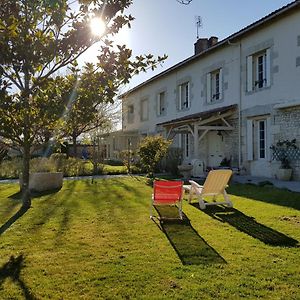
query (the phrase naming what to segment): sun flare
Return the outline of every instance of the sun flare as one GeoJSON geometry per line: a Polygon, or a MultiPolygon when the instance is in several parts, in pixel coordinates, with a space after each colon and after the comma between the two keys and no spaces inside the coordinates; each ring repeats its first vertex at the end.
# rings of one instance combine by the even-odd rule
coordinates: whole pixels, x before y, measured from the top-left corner
{"type": "Polygon", "coordinates": [[[106,27],[105,23],[104,22],[101,18],[97,17],[91,19],[90,24],[91,32],[94,34],[92,35],[101,36],[104,34],[106,27]]]}

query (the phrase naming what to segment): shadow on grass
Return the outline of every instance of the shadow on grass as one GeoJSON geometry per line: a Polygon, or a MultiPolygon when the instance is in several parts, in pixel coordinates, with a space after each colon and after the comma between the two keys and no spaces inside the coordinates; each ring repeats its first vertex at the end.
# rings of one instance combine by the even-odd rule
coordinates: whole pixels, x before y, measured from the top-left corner
{"type": "Polygon", "coordinates": [[[0,227],[0,236],[8,229],[9,229],[12,224],[14,223],[21,217],[25,214],[28,209],[29,208],[24,208],[22,205],[19,210],[7,221],[0,227]]]}
{"type": "Polygon", "coordinates": [[[17,257],[11,256],[8,262],[7,262],[1,267],[0,268],[0,288],[6,279],[9,279],[17,284],[21,289],[23,293],[26,300],[31,300],[36,299],[32,294],[22,279],[20,275],[22,268],[24,268],[24,257],[22,254],[17,257]]]}
{"type": "Polygon", "coordinates": [[[300,193],[292,192],[284,189],[280,189],[268,186],[258,186],[251,184],[232,184],[228,189],[228,193],[241,197],[245,197],[250,199],[272,204],[288,207],[298,210],[300,210],[300,193]]]}
{"type": "MultiPolygon", "coordinates": [[[[38,198],[44,196],[50,195],[58,192],[62,189],[60,188],[56,188],[58,189],[47,190],[49,191],[38,192],[32,191],[31,193],[31,197],[34,198],[38,198]]],[[[9,198],[15,200],[21,200],[22,198],[22,192],[20,191],[8,197],[9,198]]]]}
{"type": "Polygon", "coordinates": [[[299,241],[289,237],[284,234],[266,226],[257,222],[253,217],[250,217],[237,210],[237,209],[214,205],[215,206],[208,206],[203,210],[201,210],[198,203],[193,203],[192,205],[203,212],[207,214],[218,221],[225,222],[231,225],[237,229],[269,245],[276,246],[296,247],[299,241]]]}
{"type": "Polygon", "coordinates": [[[155,207],[160,217],[160,223],[153,219],[153,220],[165,234],[181,261],[183,265],[201,265],[217,263],[226,263],[226,261],[203,239],[191,225],[189,220],[186,215],[183,216],[183,220],[177,219],[161,219],[164,218],[173,218],[175,215],[178,219],[178,212],[177,208],[173,207],[155,207]]]}

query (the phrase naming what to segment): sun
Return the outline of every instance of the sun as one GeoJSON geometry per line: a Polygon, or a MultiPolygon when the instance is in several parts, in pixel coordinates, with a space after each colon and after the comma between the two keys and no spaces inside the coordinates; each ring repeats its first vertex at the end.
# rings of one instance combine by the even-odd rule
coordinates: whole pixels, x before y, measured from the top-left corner
{"type": "Polygon", "coordinates": [[[100,36],[102,36],[104,33],[106,29],[106,26],[104,22],[101,18],[97,17],[96,17],[92,19],[91,18],[90,25],[91,31],[93,35],[100,36]]]}

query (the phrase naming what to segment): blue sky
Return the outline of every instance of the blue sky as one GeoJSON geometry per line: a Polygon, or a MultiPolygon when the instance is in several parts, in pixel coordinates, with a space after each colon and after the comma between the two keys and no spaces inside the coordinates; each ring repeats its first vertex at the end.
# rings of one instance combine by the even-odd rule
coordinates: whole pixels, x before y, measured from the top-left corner
{"type": "Polygon", "coordinates": [[[128,47],[132,49],[135,55],[150,53],[157,55],[167,54],[169,56],[166,62],[154,72],[150,71],[135,77],[126,88],[125,91],[133,87],[147,79],[181,61],[193,55],[197,32],[195,22],[196,16],[201,16],[203,24],[199,31],[199,37],[205,37],[216,36],[221,40],[263,17],[277,9],[293,1],[290,0],[253,0],[249,1],[241,0],[193,0],[190,5],[182,5],[174,0],[133,0],[133,4],[129,8],[127,13],[132,14],[135,18],[130,29],[123,30],[118,37],[118,42],[127,44],[128,47]]]}

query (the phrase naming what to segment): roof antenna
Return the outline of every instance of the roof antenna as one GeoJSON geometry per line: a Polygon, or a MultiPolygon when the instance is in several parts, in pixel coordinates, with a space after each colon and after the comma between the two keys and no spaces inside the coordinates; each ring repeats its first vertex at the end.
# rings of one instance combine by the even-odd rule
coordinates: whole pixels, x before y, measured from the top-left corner
{"type": "Polygon", "coordinates": [[[196,16],[195,19],[195,21],[197,29],[197,41],[199,38],[199,30],[202,26],[203,25],[201,16],[196,16]]]}

